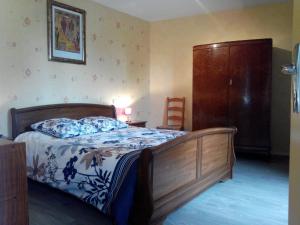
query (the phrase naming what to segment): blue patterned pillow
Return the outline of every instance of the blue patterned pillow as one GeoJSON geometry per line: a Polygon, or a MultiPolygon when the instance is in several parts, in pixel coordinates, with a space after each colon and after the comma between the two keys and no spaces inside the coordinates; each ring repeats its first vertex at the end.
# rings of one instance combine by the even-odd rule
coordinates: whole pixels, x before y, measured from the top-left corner
{"type": "Polygon", "coordinates": [[[79,124],[80,122],[82,128],[81,130],[81,134],[89,134],[93,133],[102,132],[119,129],[126,128],[129,126],[125,123],[116,119],[100,116],[97,117],[87,117],[80,120],[79,119],[79,124]]]}
{"type": "Polygon", "coordinates": [[[52,119],[39,122],[31,125],[32,129],[46,134],[52,136],[59,138],[67,138],[74,137],[80,135],[80,131],[81,129],[80,125],[78,121],[66,118],[55,118],[57,119],[52,119]]]}
{"type": "Polygon", "coordinates": [[[81,121],[79,121],[80,127],[80,135],[86,135],[91,134],[98,133],[98,129],[91,123],[85,123],[81,121]]]}

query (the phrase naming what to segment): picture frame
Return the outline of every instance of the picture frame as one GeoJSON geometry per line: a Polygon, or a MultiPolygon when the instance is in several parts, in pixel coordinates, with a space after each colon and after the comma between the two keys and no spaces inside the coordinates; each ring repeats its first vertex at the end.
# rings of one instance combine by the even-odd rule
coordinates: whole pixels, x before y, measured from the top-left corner
{"type": "Polygon", "coordinates": [[[52,0],[47,0],[48,26],[48,57],[49,61],[64,62],[68,63],[81,64],[86,64],[86,10],[81,9],[52,0]]]}

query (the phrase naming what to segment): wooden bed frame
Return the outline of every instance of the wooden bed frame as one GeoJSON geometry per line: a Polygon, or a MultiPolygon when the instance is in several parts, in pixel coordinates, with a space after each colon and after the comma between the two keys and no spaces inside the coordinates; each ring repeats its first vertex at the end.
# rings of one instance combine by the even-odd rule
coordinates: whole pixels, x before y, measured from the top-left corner
{"type": "MultiPolygon", "coordinates": [[[[143,150],[139,159],[139,165],[136,192],[133,206],[131,211],[130,220],[130,224],[137,225],[153,225],[161,224],[168,214],[176,209],[209,187],[217,182],[232,178],[232,169],[234,162],[234,153],[233,140],[236,132],[236,128],[215,128],[192,132],[161,145],[143,150]]],[[[18,109],[11,109],[13,138],[22,133],[30,130],[30,125],[36,122],[52,118],[65,117],[77,119],[89,116],[104,116],[116,118],[116,111],[114,106],[87,104],[60,104],[18,109]]]]}

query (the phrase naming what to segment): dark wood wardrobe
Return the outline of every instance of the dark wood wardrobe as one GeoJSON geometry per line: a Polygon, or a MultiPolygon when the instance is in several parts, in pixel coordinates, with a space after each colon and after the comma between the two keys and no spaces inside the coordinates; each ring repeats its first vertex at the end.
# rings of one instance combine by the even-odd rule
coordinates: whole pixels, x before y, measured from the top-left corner
{"type": "Polygon", "coordinates": [[[235,140],[235,147],[237,151],[269,154],[271,149],[270,134],[271,97],[272,57],[272,39],[261,39],[259,40],[250,40],[229,42],[212,44],[195,46],[193,50],[193,130],[224,126],[235,126],[238,130],[235,140]]]}

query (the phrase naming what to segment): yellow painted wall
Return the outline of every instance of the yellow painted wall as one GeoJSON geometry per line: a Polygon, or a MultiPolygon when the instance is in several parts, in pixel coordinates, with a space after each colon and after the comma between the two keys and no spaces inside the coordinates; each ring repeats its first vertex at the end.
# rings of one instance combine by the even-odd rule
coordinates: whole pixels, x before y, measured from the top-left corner
{"type": "MultiPolygon", "coordinates": [[[[291,115],[291,137],[290,160],[290,187],[289,208],[289,225],[300,225],[300,114],[296,114],[292,112],[291,115]]],[[[300,0],[294,0],[293,13],[293,43],[295,44],[300,41],[300,0]]]]}
{"type": "Polygon", "coordinates": [[[61,0],[66,3],[87,10],[87,65],[78,65],[65,63],[49,62],[47,56],[47,23],[46,0],[1,0],[0,15],[0,133],[10,134],[10,117],[8,112],[11,107],[27,107],[37,105],[70,102],[86,102],[111,104],[124,95],[132,98],[134,118],[147,120],[148,114],[149,80],[149,35],[150,28],[149,23],[131,16],[116,11],[100,5],[89,0],[61,0]]]}
{"type": "Polygon", "coordinates": [[[164,98],[167,96],[187,96],[186,124],[187,129],[191,129],[192,119],[192,48],[196,45],[218,42],[248,39],[265,38],[273,38],[274,45],[273,62],[273,72],[272,127],[273,152],[279,154],[288,154],[289,150],[290,112],[290,82],[289,78],[283,76],[280,71],[280,65],[290,62],[291,54],[292,12],[292,7],[291,3],[281,3],[237,10],[220,12],[184,18],[162,21],[151,23],[150,40],[150,90],[151,96],[150,100],[152,109],[150,121],[150,127],[162,124],[164,98]]]}

